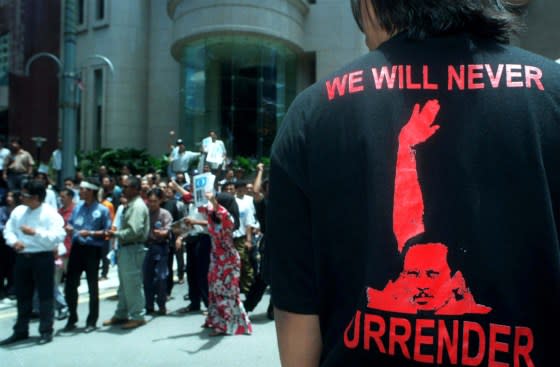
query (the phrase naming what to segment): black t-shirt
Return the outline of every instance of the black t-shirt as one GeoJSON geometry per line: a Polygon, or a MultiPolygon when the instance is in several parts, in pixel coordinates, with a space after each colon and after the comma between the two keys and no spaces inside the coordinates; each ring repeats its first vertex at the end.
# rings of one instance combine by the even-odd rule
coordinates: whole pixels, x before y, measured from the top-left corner
{"type": "Polygon", "coordinates": [[[560,212],[560,65],[520,49],[462,35],[413,41],[399,35],[301,93],[290,108],[273,146],[267,224],[267,245],[274,305],[292,313],[319,315],[323,344],[321,366],[420,366],[424,365],[517,366],[556,366],[556,334],[560,327],[560,257],[557,218],[560,212]]]}

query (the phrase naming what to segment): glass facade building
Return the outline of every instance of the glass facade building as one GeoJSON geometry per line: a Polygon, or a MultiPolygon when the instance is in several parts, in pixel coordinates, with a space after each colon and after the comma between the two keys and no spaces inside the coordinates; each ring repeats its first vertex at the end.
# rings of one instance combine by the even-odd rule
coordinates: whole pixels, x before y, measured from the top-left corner
{"type": "Polygon", "coordinates": [[[194,146],[212,130],[216,131],[223,141],[231,155],[256,156],[268,156],[277,129],[289,105],[296,94],[296,76],[297,54],[284,44],[255,36],[237,35],[224,35],[205,38],[187,45],[183,49],[181,59],[182,75],[180,136],[192,137],[194,146]]]}

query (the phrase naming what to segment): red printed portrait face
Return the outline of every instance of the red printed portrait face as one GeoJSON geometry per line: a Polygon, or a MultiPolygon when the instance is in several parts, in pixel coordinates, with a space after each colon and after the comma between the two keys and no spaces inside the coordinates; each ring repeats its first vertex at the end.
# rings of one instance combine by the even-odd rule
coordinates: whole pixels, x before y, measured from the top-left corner
{"type": "Polygon", "coordinates": [[[422,311],[431,311],[436,310],[443,305],[441,304],[448,295],[443,295],[439,292],[443,285],[447,283],[451,280],[451,270],[447,262],[447,247],[440,243],[430,243],[411,246],[405,257],[403,270],[399,279],[400,285],[406,287],[411,293],[411,301],[422,311]]]}

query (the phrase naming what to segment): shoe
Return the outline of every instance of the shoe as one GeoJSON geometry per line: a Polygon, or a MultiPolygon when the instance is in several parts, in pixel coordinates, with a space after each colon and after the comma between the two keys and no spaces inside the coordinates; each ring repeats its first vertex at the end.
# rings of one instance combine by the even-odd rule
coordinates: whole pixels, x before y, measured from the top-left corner
{"type": "Polygon", "coordinates": [[[207,335],[211,337],[226,336],[227,334],[228,333],[221,331],[217,331],[215,330],[211,332],[207,335]]]}
{"type": "Polygon", "coordinates": [[[109,326],[116,325],[125,324],[129,322],[129,319],[121,319],[113,317],[111,319],[104,321],[102,325],[105,326],[109,326]]]}
{"type": "Polygon", "coordinates": [[[108,280],[108,277],[106,276],[101,276],[99,279],[99,281],[104,281],[108,280]]]}
{"type": "Polygon", "coordinates": [[[38,343],[39,345],[43,345],[49,343],[53,340],[53,336],[52,332],[50,333],[42,333],[41,335],[38,343]]]}
{"type": "Polygon", "coordinates": [[[187,294],[186,293],[183,297],[183,298],[185,301],[189,300],[189,295],[187,294]]]}
{"type": "Polygon", "coordinates": [[[30,316],[30,319],[39,319],[39,312],[37,312],[33,311],[30,316]]]}
{"type": "Polygon", "coordinates": [[[177,312],[181,314],[191,313],[200,311],[200,307],[201,306],[197,307],[192,304],[189,304],[189,305],[178,310],[177,312]]]}
{"type": "Polygon", "coordinates": [[[0,345],[5,346],[5,345],[9,345],[28,338],[28,334],[18,334],[14,333],[9,337],[1,341],[0,340],[0,345]]]}
{"type": "Polygon", "coordinates": [[[184,284],[184,279],[180,279],[176,282],[179,284],[184,284]]]}
{"type": "Polygon", "coordinates": [[[76,328],[76,327],[75,323],[72,323],[68,322],[64,328],[61,330],[64,332],[71,332],[75,330],[76,328]]]}
{"type": "Polygon", "coordinates": [[[94,325],[87,325],[84,330],[84,333],[90,333],[96,330],[98,328],[94,325]]]}
{"type": "Polygon", "coordinates": [[[146,309],[146,313],[145,314],[149,316],[154,315],[156,313],[154,309],[146,309]]]}
{"type": "Polygon", "coordinates": [[[59,310],[57,314],[56,320],[64,320],[68,318],[69,316],[69,312],[66,310],[59,310]]]}
{"type": "Polygon", "coordinates": [[[121,326],[122,329],[133,329],[146,324],[146,321],[144,320],[131,320],[121,326]]]}
{"type": "Polygon", "coordinates": [[[167,315],[167,311],[164,307],[163,309],[160,309],[156,312],[153,313],[158,316],[163,316],[167,315]]]}

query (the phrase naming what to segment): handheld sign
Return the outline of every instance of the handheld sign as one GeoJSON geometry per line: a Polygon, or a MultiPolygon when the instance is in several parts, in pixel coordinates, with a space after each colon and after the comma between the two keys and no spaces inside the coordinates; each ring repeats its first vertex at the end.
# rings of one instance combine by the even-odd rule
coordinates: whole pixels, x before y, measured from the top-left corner
{"type": "Polygon", "coordinates": [[[193,177],[194,189],[194,198],[195,206],[199,207],[207,205],[208,201],[205,194],[207,192],[214,192],[214,186],[215,176],[210,173],[205,173],[203,174],[197,175],[193,177]]]}

